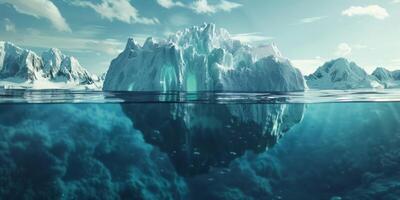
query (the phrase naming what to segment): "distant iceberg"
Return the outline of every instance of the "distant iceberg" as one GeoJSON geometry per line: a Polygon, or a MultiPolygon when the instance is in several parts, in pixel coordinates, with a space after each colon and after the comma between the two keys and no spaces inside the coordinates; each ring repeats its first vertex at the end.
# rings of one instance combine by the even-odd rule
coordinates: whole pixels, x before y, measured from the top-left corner
{"type": "Polygon", "coordinates": [[[383,86],[375,76],[370,75],[362,68],[355,63],[351,62],[344,58],[340,58],[325,63],[324,65],[320,67],[312,74],[306,77],[308,87],[312,89],[337,89],[341,90],[346,89],[350,89],[383,88],[383,86]]]}
{"type": "Polygon", "coordinates": [[[379,80],[381,84],[385,86],[385,88],[399,88],[400,86],[400,70],[390,71],[384,68],[380,67],[377,67],[372,74],[375,77],[379,80]]]}
{"type": "Polygon", "coordinates": [[[23,49],[9,42],[0,41],[0,86],[7,88],[26,88],[49,89],[61,88],[100,89],[102,85],[101,82],[101,78],[88,72],[85,68],[81,66],[76,58],[62,54],[60,50],[53,48],[48,51],[43,53],[41,57],[34,52],[26,49],[23,49]]]}
{"type": "Polygon", "coordinates": [[[249,91],[254,92],[277,91],[304,91],[306,84],[300,71],[292,66],[289,60],[283,57],[275,45],[266,45],[254,47],[233,39],[225,29],[217,29],[214,24],[205,24],[180,31],[165,40],[157,42],[153,38],[149,37],[142,46],[130,38],[127,43],[125,50],[116,58],[112,61],[106,76],[103,89],[111,91],[249,91]]]}

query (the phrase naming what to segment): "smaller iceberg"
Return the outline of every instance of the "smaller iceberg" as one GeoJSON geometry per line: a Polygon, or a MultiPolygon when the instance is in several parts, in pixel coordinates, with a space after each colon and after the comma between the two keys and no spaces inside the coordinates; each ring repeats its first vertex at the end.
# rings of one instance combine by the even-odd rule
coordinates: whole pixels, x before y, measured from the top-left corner
{"type": "Polygon", "coordinates": [[[384,68],[380,67],[377,67],[372,74],[375,77],[379,80],[381,84],[385,86],[385,88],[399,88],[400,86],[400,70],[390,71],[384,68]]]}
{"type": "Polygon", "coordinates": [[[88,72],[85,68],[81,66],[77,59],[71,56],[64,55],[60,50],[53,48],[43,53],[40,57],[33,51],[21,48],[9,42],[0,41],[0,86],[11,88],[34,88],[43,89],[66,88],[78,88],[82,87],[86,88],[97,89],[101,88],[102,84],[101,78],[88,72]]]}
{"type": "Polygon", "coordinates": [[[370,75],[362,68],[355,63],[351,62],[344,58],[340,58],[327,62],[322,66],[317,69],[314,73],[306,77],[308,87],[312,89],[335,89],[339,90],[350,89],[377,88],[381,88],[383,87],[379,82],[379,80],[375,77],[370,75]]]}

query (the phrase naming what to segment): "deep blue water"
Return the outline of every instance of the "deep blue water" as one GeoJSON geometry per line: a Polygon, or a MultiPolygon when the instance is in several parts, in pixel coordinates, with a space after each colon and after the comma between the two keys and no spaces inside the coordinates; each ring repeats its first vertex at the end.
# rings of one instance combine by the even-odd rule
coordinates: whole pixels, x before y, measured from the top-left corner
{"type": "Polygon", "coordinates": [[[87,93],[83,92],[45,91],[38,93],[27,91],[0,91],[0,199],[287,199],[328,200],[351,199],[378,199],[389,200],[400,199],[400,103],[395,102],[399,95],[394,91],[378,93],[374,92],[301,94],[171,94],[87,93]]]}

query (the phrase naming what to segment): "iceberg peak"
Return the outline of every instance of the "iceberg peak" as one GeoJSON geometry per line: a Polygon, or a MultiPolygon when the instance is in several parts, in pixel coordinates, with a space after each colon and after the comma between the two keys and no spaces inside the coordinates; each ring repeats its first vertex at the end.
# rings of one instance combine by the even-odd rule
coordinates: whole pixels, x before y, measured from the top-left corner
{"type": "Polygon", "coordinates": [[[141,47],[140,46],[137,41],[136,41],[132,38],[128,38],[128,39],[125,49],[137,50],[141,47]]]}
{"type": "Polygon", "coordinates": [[[153,38],[154,37],[148,37],[144,43],[143,45],[143,49],[150,49],[154,48],[157,43],[153,38]]]}
{"type": "MultiPolygon", "coordinates": [[[[9,86],[13,87],[13,83],[18,89],[18,84],[32,84],[36,82],[44,83],[50,85],[50,83],[63,83],[71,85],[88,85],[94,83],[98,78],[90,74],[86,69],[81,66],[76,58],[64,55],[58,48],[52,48],[42,53],[40,57],[33,51],[21,48],[9,42],[0,41],[0,81],[5,83],[9,86]]],[[[95,86],[96,89],[99,86],[95,86]]]]}
{"type": "Polygon", "coordinates": [[[376,77],[377,79],[381,81],[385,81],[392,80],[393,78],[392,72],[382,67],[378,67],[373,71],[372,75],[376,77]]]}

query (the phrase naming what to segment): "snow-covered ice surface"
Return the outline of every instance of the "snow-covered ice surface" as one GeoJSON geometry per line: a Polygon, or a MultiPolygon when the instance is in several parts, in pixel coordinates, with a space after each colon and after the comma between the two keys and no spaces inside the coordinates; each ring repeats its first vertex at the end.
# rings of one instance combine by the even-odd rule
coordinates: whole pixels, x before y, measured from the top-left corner
{"type": "Polygon", "coordinates": [[[53,48],[45,52],[43,52],[41,57],[34,52],[26,49],[23,49],[9,42],[0,41],[0,86],[4,88],[20,88],[43,89],[101,89],[102,85],[102,79],[88,72],[85,68],[81,66],[76,58],[62,54],[60,50],[53,48]]]}
{"type": "Polygon", "coordinates": [[[370,75],[363,69],[355,63],[351,62],[344,58],[340,58],[328,62],[323,65],[317,69],[314,73],[306,77],[308,87],[314,89],[333,89],[342,90],[351,89],[374,88],[382,88],[384,87],[375,76],[370,75]]]}
{"type": "Polygon", "coordinates": [[[215,24],[205,24],[180,31],[166,39],[158,42],[149,37],[141,47],[132,37],[128,40],[125,50],[115,59],[111,63],[104,82],[104,90],[113,91],[254,91],[302,91],[306,88],[304,80],[300,71],[292,66],[289,60],[283,57],[275,45],[265,45],[257,47],[250,46],[233,39],[226,30],[216,28],[215,24]]]}

